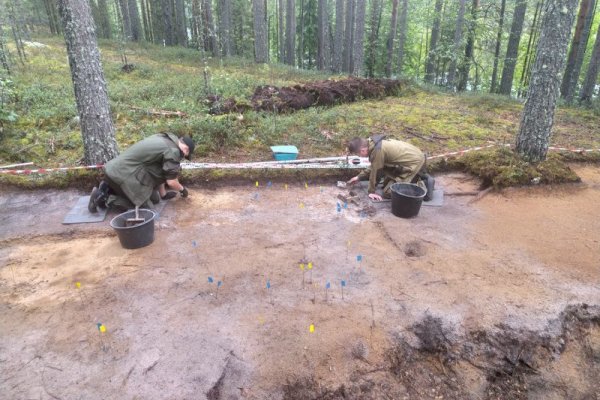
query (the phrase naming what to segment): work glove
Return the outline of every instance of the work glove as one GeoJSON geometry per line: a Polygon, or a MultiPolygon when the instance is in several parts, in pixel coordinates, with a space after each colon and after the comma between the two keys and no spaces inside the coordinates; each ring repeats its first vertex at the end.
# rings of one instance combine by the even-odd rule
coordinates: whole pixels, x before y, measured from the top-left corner
{"type": "Polygon", "coordinates": [[[180,192],[181,197],[185,198],[188,197],[188,193],[189,195],[187,188],[183,187],[183,188],[180,192]]]}

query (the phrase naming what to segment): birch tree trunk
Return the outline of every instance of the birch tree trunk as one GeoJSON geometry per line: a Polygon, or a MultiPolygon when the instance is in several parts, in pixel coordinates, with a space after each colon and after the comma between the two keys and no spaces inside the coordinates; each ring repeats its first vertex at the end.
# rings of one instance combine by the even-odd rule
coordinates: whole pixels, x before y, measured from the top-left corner
{"type": "Polygon", "coordinates": [[[516,142],[516,149],[523,159],[529,162],[535,163],[545,160],[547,153],[553,122],[556,103],[560,88],[560,75],[564,67],[569,38],[578,0],[555,0],[547,3],[544,7],[542,27],[530,84],[526,101],[523,109],[519,131],[516,142]]]}
{"type": "Polygon", "coordinates": [[[364,39],[365,27],[366,5],[366,0],[356,0],[356,17],[355,30],[353,44],[353,65],[352,74],[360,77],[363,75],[364,59],[364,39]]]}
{"type": "Polygon", "coordinates": [[[595,42],[585,78],[581,90],[579,100],[580,102],[588,105],[591,104],[591,101],[595,86],[597,81],[598,73],[600,69],[600,24],[599,24],[595,42]]]}
{"type": "Polygon", "coordinates": [[[338,73],[342,71],[343,50],[344,30],[344,0],[336,0],[336,6],[335,29],[335,36],[333,44],[333,53],[332,72],[338,73]]]}
{"type": "Polygon", "coordinates": [[[448,75],[447,80],[447,84],[448,88],[454,90],[455,86],[455,82],[454,81],[456,72],[458,55],[461,48],[462,40],[462,32],[464,24],[464,19],[466,4],[466,0],[460,0],[454,37],[454,43],[448,75]]]}
{"type": "Polygon", "coordinates": [[[91,165],[104,163],[118,155],[118,151],[115,136],[115,130],[111,119],[109,102],[106,84],[100,60],[100,54],[98,50],[94,25],[88,1],[70,0],[59,0],[59,12],[61,16],[77,107],[79,115],[84,148],[84,156],[86,164],[91,165]]]}
{"type": "Polygon", "coordinates": [[[519,46],[527,3],[527,0],[517,0],[515,7],[511,29],[511,31],[508,42],[506,55],[499,90],[499,94],[510,95],[512,90],[512,86],[518,54],[519,46]]]}
{"type": "Polygon", "coordinates": [[[265,4],[264,0],[253,0],[253,10],[255,54],[255,62],[260,63],[264,63],[268,62],[267,33],[265,15],[266,15],[265,4]]]}

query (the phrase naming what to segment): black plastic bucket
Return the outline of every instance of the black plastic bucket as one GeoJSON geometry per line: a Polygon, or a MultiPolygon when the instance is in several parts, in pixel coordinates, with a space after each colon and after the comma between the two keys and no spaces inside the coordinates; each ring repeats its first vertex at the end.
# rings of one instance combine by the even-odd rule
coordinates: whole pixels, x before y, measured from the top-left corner
{"type": "Polygon", "coordinates": [[[117,233],[122,247],[128,249],[137,249],[148,245],[152,243],[154,239],[154,220],[157,214],[153,211],[148,209],[138,209],[139,218],[145,219],[145,221],[136,225],[127,226],[126,220],[130,218],[135,218],[135,210],[131,210],[118,215],[111,220],[110,225],[117,233]]]}
{"type": "Polygon", "coordinates": [[[426,193],[426,190],[417,185],[409,183],[396,183],[391,186],[392,200],[392,212],[395,216],[405,218],[410,218],[418,215],[423,199],[426,193]]]}

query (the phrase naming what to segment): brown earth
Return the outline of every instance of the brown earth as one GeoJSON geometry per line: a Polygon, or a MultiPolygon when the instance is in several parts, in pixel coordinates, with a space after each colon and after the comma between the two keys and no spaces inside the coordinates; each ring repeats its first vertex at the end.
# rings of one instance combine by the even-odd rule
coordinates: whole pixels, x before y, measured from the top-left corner
{"type": "Polygon", "coordinates": [[[422,207],[417,218],[405,220],[390,215],[390,203],[368,204],[363,192],[360,205],[337,211],[339,189],[332,184],[277,184],[217,189],[193,188],[189,199],[171,200],[158,220],[154,244],[138,250],[123,250],[108,223],[62,226],[62,219],[81,192],[0,192],[0,392],[3,398],[20,399],[122,398],[293,399],[432,399],[436,398],[477,399],[598,399],[600,370],[600,167],[574,166],[584,183],[505,190],[480,197],[458,195],[477,190],[479,182],[458,173],[437,176],[437,186],[446,190],[444,207],[422,207]],[[298,268],[301,261],[314,263],[311,271],[298,268]],[[108,328],[104,334],[97,330],[98,322],[108,328]]]}

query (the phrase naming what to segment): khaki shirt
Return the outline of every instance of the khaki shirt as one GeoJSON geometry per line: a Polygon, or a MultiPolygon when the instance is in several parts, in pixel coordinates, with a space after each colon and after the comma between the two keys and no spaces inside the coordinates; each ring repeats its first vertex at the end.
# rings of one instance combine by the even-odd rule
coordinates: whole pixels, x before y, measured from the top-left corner
{"type": "Polygon", "coordinates": [[[121,189],[135,206],[139,206],[148,200],[156,187],[168,180],[177,178],[181,168],[180,165],[183,155],[178,145],[179,139],[172,133],[161,133],[149,137],[133,145],[105,165],[105,173],[113,182],[119,185],[121,189]]]}
{"type": "Polygon", "coordinates": [[[368,193],[375,193],[378,172],[385,168],[391,168],[402,167],[403,170],[410,171],[410,176],[414,175],[423,164],[424,160],[424,154],[415,146],[409,143],[393,139],[383,139],[377,149],[374,140],[370,138],[368,140],[370,167],[361,172],[357,177],[362,180],[369,176],[369,184],[368,193]]]}

